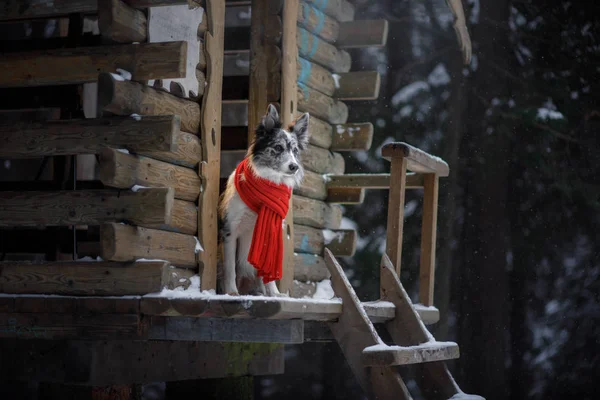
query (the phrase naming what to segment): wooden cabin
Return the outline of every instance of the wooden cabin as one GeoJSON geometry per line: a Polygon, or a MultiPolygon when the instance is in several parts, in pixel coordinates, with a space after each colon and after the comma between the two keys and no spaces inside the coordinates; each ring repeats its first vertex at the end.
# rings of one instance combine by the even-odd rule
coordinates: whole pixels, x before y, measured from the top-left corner
{"type": "Polygon", "coordinates": [[[244,377],[284,373],[283,345],[314,340],[337,340],[363,389],[374,398],[411,398],[395,365],[419,364],[425,394],[434,399],[463,395],[442,361],[458,357],[457,344],[436,342],[424,326],[440,318],[433,302],[438,179],[449,174],[448,164],[403,142],[387,144],[382,153],[391,163],[390,174],[345,174],[343,153],[371,148],[374,127],[369,121],[347,122],[353,101],[377,99],[381,80],[377,71],[353,71],[349,48],[386,45],[388,25],[386,20],[355,21],[353,4],[346,0],[264,0],[242,1],[193,0],[67,0],[59,2],[11,3],[0,9],[0,28],[8,40],[1,41],[0,74],[0,157],[4,164],[0,195],[0,383],[16,393],[28,382],[40,382],[36,390],[48,398],[133,398],[138,384],[164,381],[173,396],[186,388],[210,396],[228,386],[226,398],[249,398],[244,377]],[[310,146],[302,157],[307,179],[295,191],[285,227],[284,277],[278,284],[288,298],[240,297],[218,295],[218,201],[224,180],[241,160],[269,103],[277,104],[285,125],[302,112],[310,112],[310,146]],[[341,206],[362,203],[366,189],[390,190],[386,254],[381,263],[381,301],[361,303],[334,257],[354,255],[357,232],[341,229],[341,206]],[[405,189],[425,190],[419,304],[413,304],[399,281],[405,189]],[[330,284],[336,296],[330,299],[312,299],[319,281],[330,284]],[[394,343],[384,344],[372,324],[385,324],[394,343]]]}

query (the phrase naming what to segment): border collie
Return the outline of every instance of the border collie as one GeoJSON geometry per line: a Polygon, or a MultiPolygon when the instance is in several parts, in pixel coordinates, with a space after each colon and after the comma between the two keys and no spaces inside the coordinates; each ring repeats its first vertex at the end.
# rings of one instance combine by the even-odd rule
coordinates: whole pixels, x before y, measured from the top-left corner
{"type": "MultiPolygon", "coordinates": [[[[245,294],[261,294],[269,296],[280,296],[275,280],[264,284],[262,278],[257,277],[256,270],[248,261],[248,256],[251,245],[257,214],[246,205],[237,191],[235,184],[235,170],[229,178],[219,206],[219,214],[222,222],[223,262],[221,289],[224,293],[232,295],[245,294]]],[[[308,144],[308,132],[309,114],[305,113],[287,128],[283,129],[278,112],[273,105],[269,105],[267,113],[262,119],[255,131],[255,138],[249,147],[246,155],[249,167],[259,177],[277,184],[284,184],[292,189],[302,181],[304,172],[299,156],[308,144]]]]}

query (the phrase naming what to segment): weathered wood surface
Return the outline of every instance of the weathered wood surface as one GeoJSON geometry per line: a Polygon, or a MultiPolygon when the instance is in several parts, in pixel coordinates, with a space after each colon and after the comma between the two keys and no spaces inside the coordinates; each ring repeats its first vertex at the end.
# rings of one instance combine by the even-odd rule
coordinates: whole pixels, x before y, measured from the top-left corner
{"type": "Polygon", "coordinates": [[[336,339],[349,365],[360,384],[367,394],[377,399],[410,399],[411,397],[397,370],[387,367],[372,367],[366,370],[362,362],[363,349],[370,346],[383,344],[340,265],[332,254],[326,249],[325,254],[327,267],[331,275],[332,286],[335,293],[340,296],[344,304],[343,310],[338,321],[329,324],[332,334],[336,339]]]}
{"type": "Polygon", "coordinates": [[[376,100],[379,96],[381,82],[380,75],[377,71],[358,71],[341,74],[339,78],[339,86],[335,91],[333,97],[340,100],[376,100]]]}
{"type": "Polygon", "coordinates": [[[325,177],[321,174],[305,169],[305,173],[304,178],[300,185],[296,186],[293,192],[294,194],[318,200],[325,200],[327,197],[327,192],[326,181],[325,177]]]}
{"type": "Polygon", "coordinates": [[[77,84],[95,82],[100,72],[113,72],[120,68],[130,72],[134,80],[144,80],[170,78],[176,78],[185,76],[186,42],[169,42],[167,43],[139,44],[112,46],[86,47],[5,54],[0,60],[0,88],[77,84]]]}
{"type": "Polygon", "coordinates": [[[147,34],[148,24],[146,16],[142,11],[132,8],[121,0],[101,0],[97,2],[98,8],[98,24],[100,32],[103,37],[112,41],[122,43],[145,42],[147,38],[147,34]]]}
{"type": "Polygon", "coordinates": [[[298,84],[297,96],[298,98],[298,109],[301,111],[308,112],[322,119],[334,124],[341,124],[346,123],[348,116],[348,107],[342,102],[327,96],[303,84],[298,84]]]}
{"type": "Polygon", "coordinates": [[[206,8],[207,30],[205,34],[205,52],[207,61],[206,76],[207,85],[202,101],[202,162],[199,169],[199,175],[202,183],[201,192],[198,203],[197,228],[197,235],[204,248],[198,255],[202,290],[216,289],[217,280],[218,216],[217,211],[219,200],[221,153],[222,99],[225,6],[224,2],[209,1],[206,8]]]}
{"type": "Polygon", "coordinates": [[[301,155],[301,161],[306,169],[321,174],[337,174],[335,175],[343,174],[345,169],[345,162],[343,157],[341,154],[334,152],[315,146],[309,144],[306,150],[303,151],[301,155]]]}
{"type": "Polygon", "coordinates": [[[345,124],[333,125],[333,130],[331,148],[332,151],[353,151],[368,150],[371,148],[374,130],[372,123],[349,123],[345,124]]]}
{"type": "Polygon", "coordinates": [[[298,253],[303,253],[323,255],[323,251],[326,246],[335,256],[353,256],[356,249],[357,235],[355,230],[329,230],[324,232],[323,230],[307,226],[296,224],[294,235],[294,251],[298,253]]]}
{"type": "Polygon", "coordinates": [[[197,241],[194,236],[121,224],[111,223],[102,225],[100,233],[101,247],[101,255],[103,259],[122,262],[130,262],[139,259],[165,260],[179,267],[190,268],[197,268],[197,254],[200,250],[196,250],[197,241]]]}
{"type": "Polygon", "coordinates": [[[313,282],[305,282],[294,280],[289,294],[293,298],[312,298],[317,290],[317,283],[313,282]]]}
{"type": "Polygon", "coordinates": [[[312,61],[325,67],[333,72],[338,73],[349,72],[351,65],[351,58],[349,53],[344,50],[340,50],[328,43],[320,39],[303,28],[298,27],[296,37],[300,57],[312,61]]]}
{"type": "Polygon", "coordinates": [[[329,149],[332,143],[332,126],[328,123],[317,118],[313,116],[311,116],[309,124],[309,131],[310,133],[309,142],[314,145],[325,149],[329,149]]]}
{"type": "Polygon", "coordinates": [[[299,7],[297,20],[298,24],[310,32],[320,37],[324,40],[330,43],[335,42],[338,37],[339,31],[339,22],[324,13],[312,4],[303,0],[299,7]]]}
{"type": "Polygon", "coordinates": [[[328,193],[326,201],[332,204],[359,204],[363,203],[366,196],[365,189],[361,188],[337,188],[328,188],[328,193]]]}
{"type": "Polygon", "coordinates": [[[110,73],[103,73],[96,76],[98,80],[98,98],[97,103],[99,116],[104,111],[119,115],[129,115],[133,114],[146,115],[179,115],[181,123],[179,128],[183,131],[199,135],[201,122],[200,105],[193,101],[182,99],[164,91],[158,90],[136,82],[116,80],[110,73]]]}
{"type": "Polygon", "coordinates": [[[181,233],[191,235],[197,234],[198,230],[198,224],[202,223],[202,218],[198,211],[198,208],[195,203],[176,199],[173,202],[173,206],[171,216],[171,221],[169,224],[159,227],[158,229],[181,233]]]}
{"type": "Polygon", "coordinates": [[[188,201],[196,201],[200,192],[201,183],[197,173],[192,169],[160,161],[145,157],[128,154],[112,149],[105,149],[100,153],[99,164],[99,177],[104,185],[124,189],[129,189],[136,185],[148,187],[173,187],[176,198],[188,201]]]}
{"type": "Polygon", "coordinates": [[[419,301],[426,306],[433,306],[435,275],[436,248],[438,202],[439,178],[434,174],[425,174],[423,177],[424,184],[422,225],[421,238],[420,265],[419,284],[419,301]]]}
{"type": "MultiPolygon", "coordinates": [[[[283,126],[290,126],[293,121],[298,107],[297,88],[297,69],[296,61],[298,57],[298,50],[296,40],[296,36],[293,29],[296,24],[297,15],[299,7],[299,0],[289,0],[283,4],[282,18],[285,29],[283,33],[282,44],[282,48],[283,58],[281,66],[281,97],[280,101],[281,117],[283,126]]],[[[294,243],[294,215],[293,200],[290,198],[289,208],[284,223],[285,234],[283,236],[284,254],[282,270],[282,278],[278,283],[278,287],[281,293],[288,293],[291,289],[292,284],[294,277],[294,265],[293,261],[294,243]]]]}
{"type": "Polygon", "coordinates": [[[384,145],[382,149],[382,156],[389,160],[395,157],[402,157],[407,160],[407,167],[410,171],[424,173],[434,173],[441,177],[445,177],[449,175],[449,168],[447,163],[438,157],[429,154],[417,148],[402,142],[395,142],[384,145]]]}
{"type": "Polygon", "coordinates": [[[42,156],[49,156],[87,154],[97,154],[108,146],[131,149],[133,151],[156,150],[161,151],[172,151],[176,149],[176,133],[179,129],[179,118],[175,116],[157,116],[142,118],[138,120],[133,118],[111,118],[38,122],[18,122],[11,124],[0,124],[0,135],[4,141],[0,149],[0,157],[7,158],[28,158],[42,156]]]}
{"type": "Polygon", "coordinates": [[[339,48],[350,48],[373,47],[384,47],[387,41],[389,25],[387,20],[357,20],[359,21],[346,22],[340,23],[338,40],[334,44],[339,48]]]}
{"type": "Polygon", "coordinates": [[[128,221],[137,225],[149,227],[158,227],[170,225],[174,199],[173,189],[153,188],[155,189],[142,189],[136,192],[126,191],[95,190],[91,191],[19,192],[0,192],[0,227],[29,226],[58,226],[81,225],[98,225],[105,222],[113,222],[128,221]]]}
{"type": "MultiPolygon", "coordinates": [[[[386,173],[376,174],[355,174],[333,175],[328,175],[327,186],[329,188],[355,188],[378,189],[388,189],[390,186],[390,174],[386,173]]],[[[424,176],[423,174],[407,173],[406,178],[406,189],[416,189],[423,188],[424,176]]]]}
{"type": "Polygon", "coordinates": [[[307,1],[325,13],[338,21],[352,21],[354,18],[355,10],[353,5],[347,0],[330,0],[326,1],[316,0],[307,0],[307,1]]]}
{"type": "Polygon", "coordinates": [[[169,268],[168,262],[158,261],[154,262],[142,262],[127,264],[108,262],[52,262],[40,264],[21,262],[6,262],[0,263],[0,292],[10,294],[51,294],[89,296],[108,296],[141,295],[159,291],[173,281],[171,274],[175,274],[176,285],[185,287],[189,286],[189,274],[178,274],[182,270],[175,268],[169,268]]]}
{"type": "Polygon", "coordinates": [[[342,214],[341,208],[336,205],[330,205],[324,202],[307,198],[300,196],[293,196],[294,223],[318,228],[339,229],[341,224],[342,214]]]}
{"type": "Polygon", "coordinates": [[[362,354],[363,365],[368,366],[396,366],[449,360],[459,358],[459,349],[457,343],[442,342],[444,343],[425,344],[407,347],[395,346],[390,346],[387,348],[365,349],[362,354]]]}
{"type": "Polygon", "coordinates": [[[294,255],[294,279],[299,281],[308,282],[318,282],[330,278],[330,275],[325,264],[324,258],[316,254],[296,253],[294,255]]]}
{"type": "Polygon", "coordinates": [[[391,164],[391,173],[388,205],[386,245],[386,253],[390,258],[397,269],[396,272],[400,274],[403,237],[404,213],[406,178],[407,158],[401,157],[393,157],[391,164]]]}
{"type": "Polygon", "coordinates": [[[298,83],[317,90],[326,95],[332,97],[336,90],[336,82],[331,72],[319,65],[299,57],[297,60],[297,79],[298,83]]]}
{"type": "Polygon", "coordinates": [[[61,113],[61,109],[58,107],[50,107],[46,108],[32,108],[24,109],[4,110],[0,110],[0,123],[4,124],[8,123],[25,122],[23,121],[32,122],[43,122],[60,119],[61,113]]]}
{"type": "Polygon", "coordinates": [[[190,168],[195,168],[202,159],[202,149],[199,137],[189,133],[180,131],[175,134],[177,146],[175,151],[141,151],[140,154],[155,159],[167,162],[167,163],[179,165],[190,168]]]}

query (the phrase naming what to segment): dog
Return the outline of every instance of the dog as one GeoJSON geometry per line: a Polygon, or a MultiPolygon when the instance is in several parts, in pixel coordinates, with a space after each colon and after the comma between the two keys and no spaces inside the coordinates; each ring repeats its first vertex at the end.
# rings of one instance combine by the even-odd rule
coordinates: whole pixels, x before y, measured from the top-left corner
{"type": "MultiPolygon", "coordinates": [[[[221,235],[223,246],[223,264],[221,277],[222,281],[222,292],[232,295],[247,294],[261,294],[269,296],[281,296],[275,281],[264,283],[262,278],[257,275],[257,270],[248,260],[258,214],[250,208],[240,195],[236,186],[236,170],[229,177],[223,194],[220,201],[219,211],[222,227],[221,235]]],[[[273,105],[269,105],[267,111],[255,131],[255,138],[249,147],[245,158],[247,170],[251,171],[258,177],[277,185],[285,185],[290,191],[302,182],[304,171],[300,158],[300,153],[307,148],[309,137],[308,128],[310,115],[306,112],[287,128],[283,129],[278,112],[273,105]]]]}

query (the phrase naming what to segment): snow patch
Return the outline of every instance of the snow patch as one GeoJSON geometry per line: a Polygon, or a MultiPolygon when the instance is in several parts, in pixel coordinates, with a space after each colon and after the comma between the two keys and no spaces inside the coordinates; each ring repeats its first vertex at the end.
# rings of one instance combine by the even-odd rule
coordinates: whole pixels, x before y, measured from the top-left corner
{"type": "Polygon", "coordinates": [[[449,84],[451,79],[449,74],[444,64],[440,63],[433,70],[429,75],[427,79],[429,84],[434,87],[445,85],[449,84]]]}
{"type": "Polygon", "coordinates": [[[546,121],[549,120],[560,120],[565,119],[565,118],[563,114],[557,111],[546,108],[539,108],[537,112],[537,116],[536,117],[537,119],[546,121]]]}
{"type": "Polygon", "coordinates": [[[340,87],[340,75],[334,73],[333,72],[332,77],[334,80],[334,84],[336,89],[339,89],[340,87]]]}
{"type": "Polygon", "coordinates": [[[340,243],[341,243],[344,238],[345,234],[343,231],[337,232],[327,229],[325,229],[321,232],[323,232],[324,240],[324,244],[326,245],[330,244],[333,240],[337,238],[339,244],[340,243]]]}
{"type": "Polygon", "coordinates": [[[323,300],[329,300],[335,297],[335,294],[332,287],[330,279],[326,279],[316,284],[316,290],[312,298],[312,299],[323,300]]]}
{"type": "Polygon", "coordinates": [[[204,250],[198,238],[199,237],[194,236],[195,242],[196,240],[195,250],[195,254],[197,254],[201,251],[205,251],[204,250]]]}
{"type": "Polygon", "coordinates": [[[131,118],[137,121],[141,121],[142,117],[138,114],[134,113],[130,115],[131,118]]]}
{"type": "Polygon", "coordinates": [[[121,149],[117,149],[117,151],[125,154],[130,154],[129,150],[123,148],[121,149]]]}
{"type": "Polygon", "coordinates": [[[405,86],[395,93],[391,100],[392,104],[397,107],[401,103],[405,103],[409,101],[414,97],[421,91],[429,91],[430,87],[428,83],[423,81],[417,81],[405,86]]]}
{"type": "Polygon", "coordinates": [[[85,256],[85,257],[80,258],[75,261],[92,262],[96,262],[105,261],[99,256],[98,256],[95,258],[89,256],[85,256]]]}
{"type": "Polygon", "coordinates": [[[132,78],[132,74],[128,71],[124,69],[118,68],[116,70],[119,75],[125,80],[131,80],[132,78]]]}
{"type": "Polygon", "coordinates": [[[141,189],[146,189],[149,187],[139,185],[136,185],[132,186],[130,190],[134,192],[136,192],[140,190],[141,189]]]}

